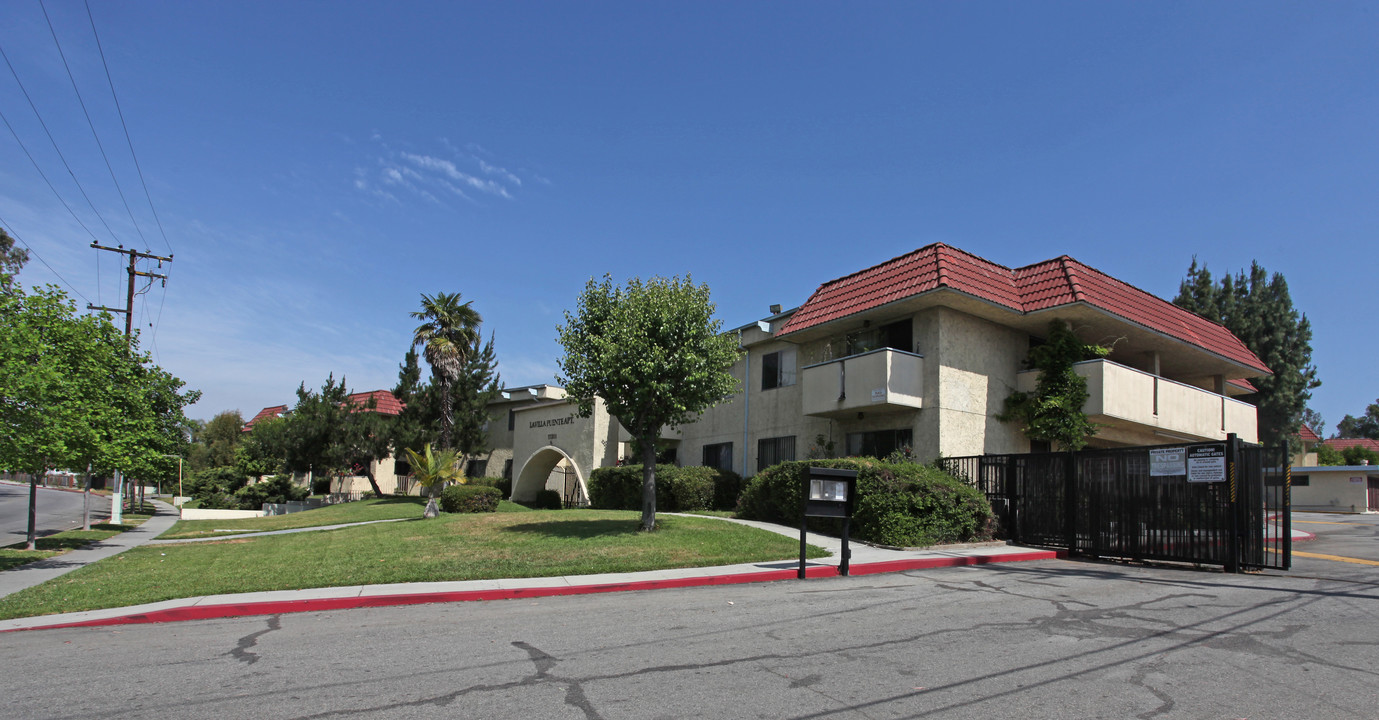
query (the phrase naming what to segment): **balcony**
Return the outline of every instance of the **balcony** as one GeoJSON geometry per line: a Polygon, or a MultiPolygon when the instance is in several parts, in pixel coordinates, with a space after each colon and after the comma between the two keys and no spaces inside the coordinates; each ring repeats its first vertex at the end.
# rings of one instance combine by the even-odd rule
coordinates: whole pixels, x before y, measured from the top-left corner
{"type": "MultiPolygon", "coordinates": [[[[1175,439],[1194,440],[1220,440],[1233,431],[1245,442],[1257,442],[1257,412],[1253,405],[1105,360],[1093,360],[1075,364],[1075,372],[1087,380],[1089,397],[1083,408],[1090,420],[1111,430],[1119,430],[1137,434],[1149,433],[1158,437],[1144,442],[1170,442],[1175,439]]],[[[1017,389],[1028,393],[1036,388],[1038,371],[1024,371],[1017,376],[1017,389]]]]}
{"type": "Polygon", "coordinates": [[[810,416],[839,417],[858,412],[878,413],[912,411],[921,408],[923,391],[923,356],[891,348],[884,348],[860,354],[807,366],[801,369],[803,394],[803,413],[810,416]]]}

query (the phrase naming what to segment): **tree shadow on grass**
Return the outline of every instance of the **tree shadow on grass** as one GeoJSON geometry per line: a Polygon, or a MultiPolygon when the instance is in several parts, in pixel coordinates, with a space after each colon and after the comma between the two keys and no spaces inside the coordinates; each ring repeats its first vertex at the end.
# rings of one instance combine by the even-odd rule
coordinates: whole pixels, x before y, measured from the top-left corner
{"type": "Polygon", "coordinates": [[[590,520],[552,520],[543,522],[525,523],[502,528],[502,532],[519,533],[569,539],[587,539],[597,537],[628,536],[638,534],[639,519],[626,520],[612,519],[592,519],[590,520]]]}

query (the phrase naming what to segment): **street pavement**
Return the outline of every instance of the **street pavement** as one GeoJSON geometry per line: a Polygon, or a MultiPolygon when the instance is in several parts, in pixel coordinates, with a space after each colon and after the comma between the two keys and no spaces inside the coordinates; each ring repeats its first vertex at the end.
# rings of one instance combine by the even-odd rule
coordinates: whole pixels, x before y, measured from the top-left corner
{"type": "MultiPolygon", "coordinates": [[[[39,487],[37,501],[37,528],[39,536],[80,528],[83,522],[83,493],[39,487]]],[[[27,540],[29,485],[0,480],[0,547],[27,540]]],[[[103,522],[109,518],[109,499],[102,496],[93,495],[91,499],[92,523],[103,522]]]]}

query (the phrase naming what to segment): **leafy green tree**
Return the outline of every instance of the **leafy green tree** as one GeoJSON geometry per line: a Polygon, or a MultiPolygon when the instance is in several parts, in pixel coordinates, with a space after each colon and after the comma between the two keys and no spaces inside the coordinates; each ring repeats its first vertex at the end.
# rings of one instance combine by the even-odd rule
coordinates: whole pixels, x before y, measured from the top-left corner
{"type": "MultiPolygon", "coordinates": [[[[461,294],[440,292],[433,296],[422,294],[422,311],[410,313],[413,317],[424,322],[414,330],[413,346],[422,348],[424,357],[430,366],[442,398],[450,398],[452,387],[461,374],[468,360],[468,355],[477,338],[481,317],[469,302],[461,302],[461,294]]],[[[446,449],[454,448],[454,419],[453,408],[449,402],[441,402],[440,407],[440,445],[446,449]]]]}
{"type": "Polygon", "coordinates": [[[1205,265],[1199,266],[1195,256],[1174,303],[1226,327],[1272,370],[1272,375],[1250,380],[1259,391],[1247,399],[1253,401],[1258,409],[1260,441],[1267,445],[1280,445],[1297,433],[1312,390],[1321,385],[1316,368],[1311,361],[1311,328],[1306,316],[1295,309],[1284,277],[1279,273],[1269,274],[1255,261],[1249,272],[1223,276],[1218,286],[1205,265]]]}
{"type": "Polygon", "coordinates": [[[1379,440],[1379,399],[1376,399],[1375,403],[1368,405],[1364,414],[1359,417],[1355,417],[1348,414],[1338,423],[1337,430],[1340,438],[1366,438],[1379,440]]]}
{"type": "Polygon", "coordinates": [[[376,495],[382,495],[372,468],[371,460],[389,456],[391,432],[387,419],[374,412],[376,402],[371,399],[362,404],[352,401],[344,379],[336,383],[331,374],[318,392],[306,389],[304,383],[297,390],[298,400],[292,411],[283,420],[281,446],[286,467],[293,472],[321,475],[359,474],[366,477],[376,495]]]}
{"type": "Polygon", "coordinates": [[[1303,410],[1299,416],[1299,423],[1311,429],[1321,437],[1325,437],[1325,422],[1323,416],[1318,412],[1309,407],[1303,410]]]}
{"type": "Polygon", "coordinates": [[[433,518],[438,517],[437,495],[449,481],[462,483],[466,480],[458,466],[457,452],[452,449],[443,449],[439,451],[433,451],[433,446],[428,443],[421,454],[407,447],[405,451],[412,469],[412,474],[417,483],[427,490],[428,502],[424,511],[424,518],[433,518]]]}
{"type": "Polygon", "coordinates": [[[655,446],[663,427],[684,425],[737,390],[737,380],[728,372],[740,355],[736,338],[719,334],[720,322],[713,318],[714,308],[707,285],[695,285],[691,279],[654,277],[645,283],[633,277],[625,287],[615,287],[607,274],[601,281],[590,279],[579,299],[578,312],[565,312],[565,325],[556,329],[565,354],[558,362],[563,376],[557,379],[577,402],[580,416],[589,417],[600,399],[642,447],[643,477],[641,531],[655,530],[655,446]]]}
{"type": "Polygon", "coordinates": [[[436,396],[430,385],[422,382],[417,353],[414,347],[408,349],[403,362],[399,367],[399,380],[392,393],[403,406],[401,413],[393,420],[392,438],[394,448],[420,448],[429,443],[434,444],[439,439],[439,409],[436,396]]]}
{"type": "Polygon", "coordinates": [[[476,335],[469,348],[465,365],[452,390],[451,409],[454,419],[455,447],[466,459],[485,453],[488,449],[488,404],[500,394],[500,377],[497,371],[497,361],[492,334],[488,342],[481,345],[476,335]]]}
{"type": "Polygon", "coordinates": [[[188,464],[194,472],[210,467],[234,466],[236,459],[236,450],[246,434],[242,431],[245,422],[239,410],[231,410],[218,413],[200,428],[192,447],[189,451],[188,464]]]}
{"type": "Polygon", "coordinates": [[[0,227],[0,292],[7,293],[13,291],[13,279],[27,262],[28,256],[27,250],[15,247],[15,241],[4,229],[0,227]]]}
{"type": "Polygon", "coordinates": [[[1342,452],[1331,446],[1326,444],[1322,444],[1317,447],[1316,451],[1319,465],[1324,466],[1333,466],[1345,464],[1344,456],[1342,452]]]}
{"type": "Polygon", "coordinates": [[[287,464],[288,422],[286,418],[273,417],[258,421],[236,447],[234,468],[244,477],[260,477],[274,475],[288,470],[287,464]]]}
{"type": "Polygon", "coordinates": [[[1074,364],[1086,360],[1105,357],[1110,352],[1109,348],[1083,342],[1064,321],[1055,320],[1050,323],[1045,343],[1030,348],[1029,365],[1040,372],[1035,392],[1014,392],[1006,399],[1003,412],[996,417],[1002,422],[1019,422],[1026,436],[1032,440],[1054,443],[1063,450],[1074,451],[1082,449],[1099,428],[1087,418],[1083,408],[1089,396],[1086,379],[1076,373],[1074,364]]]}

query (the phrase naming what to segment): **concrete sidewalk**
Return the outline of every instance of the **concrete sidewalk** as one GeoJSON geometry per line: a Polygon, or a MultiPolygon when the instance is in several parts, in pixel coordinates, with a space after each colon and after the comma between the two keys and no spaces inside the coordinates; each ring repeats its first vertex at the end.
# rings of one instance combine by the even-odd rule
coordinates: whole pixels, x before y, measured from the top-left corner
{"type": "MultiPolygon", "coordinates": [[[[762,582],[797,579],[798,559],[725,566],[583,576],[420,583],[319,588],[184,598],[143,605],[0,621],[0,632],[71,627],[135,624],[413,604],[505,599],[762,582]]],[[[924,550],[894,550],[851,543],[850,575],[1045,559],[1062,556],[1059,552],[1015,547],[999,542],[949,546],[924,550]]],[[[807,578],[837,577],[841,540],[811,533],[807,541],[830,552],[829,560],[807,562],[807,578]]],[[[724,519],[797,538],[798,530],[768,523],[724,519]]],[[[100,557],[105,557],[151,539],[173,524],[168,524],[100,557]]],[[[52,560],[75,566],[89,562],[70,559],[75,552],[52,560]]],[[[0,584],[11,574],[18,570],[0,573],[0,584]]],[[[162,512],[144,526],[162,517],[162,512]]]]}

